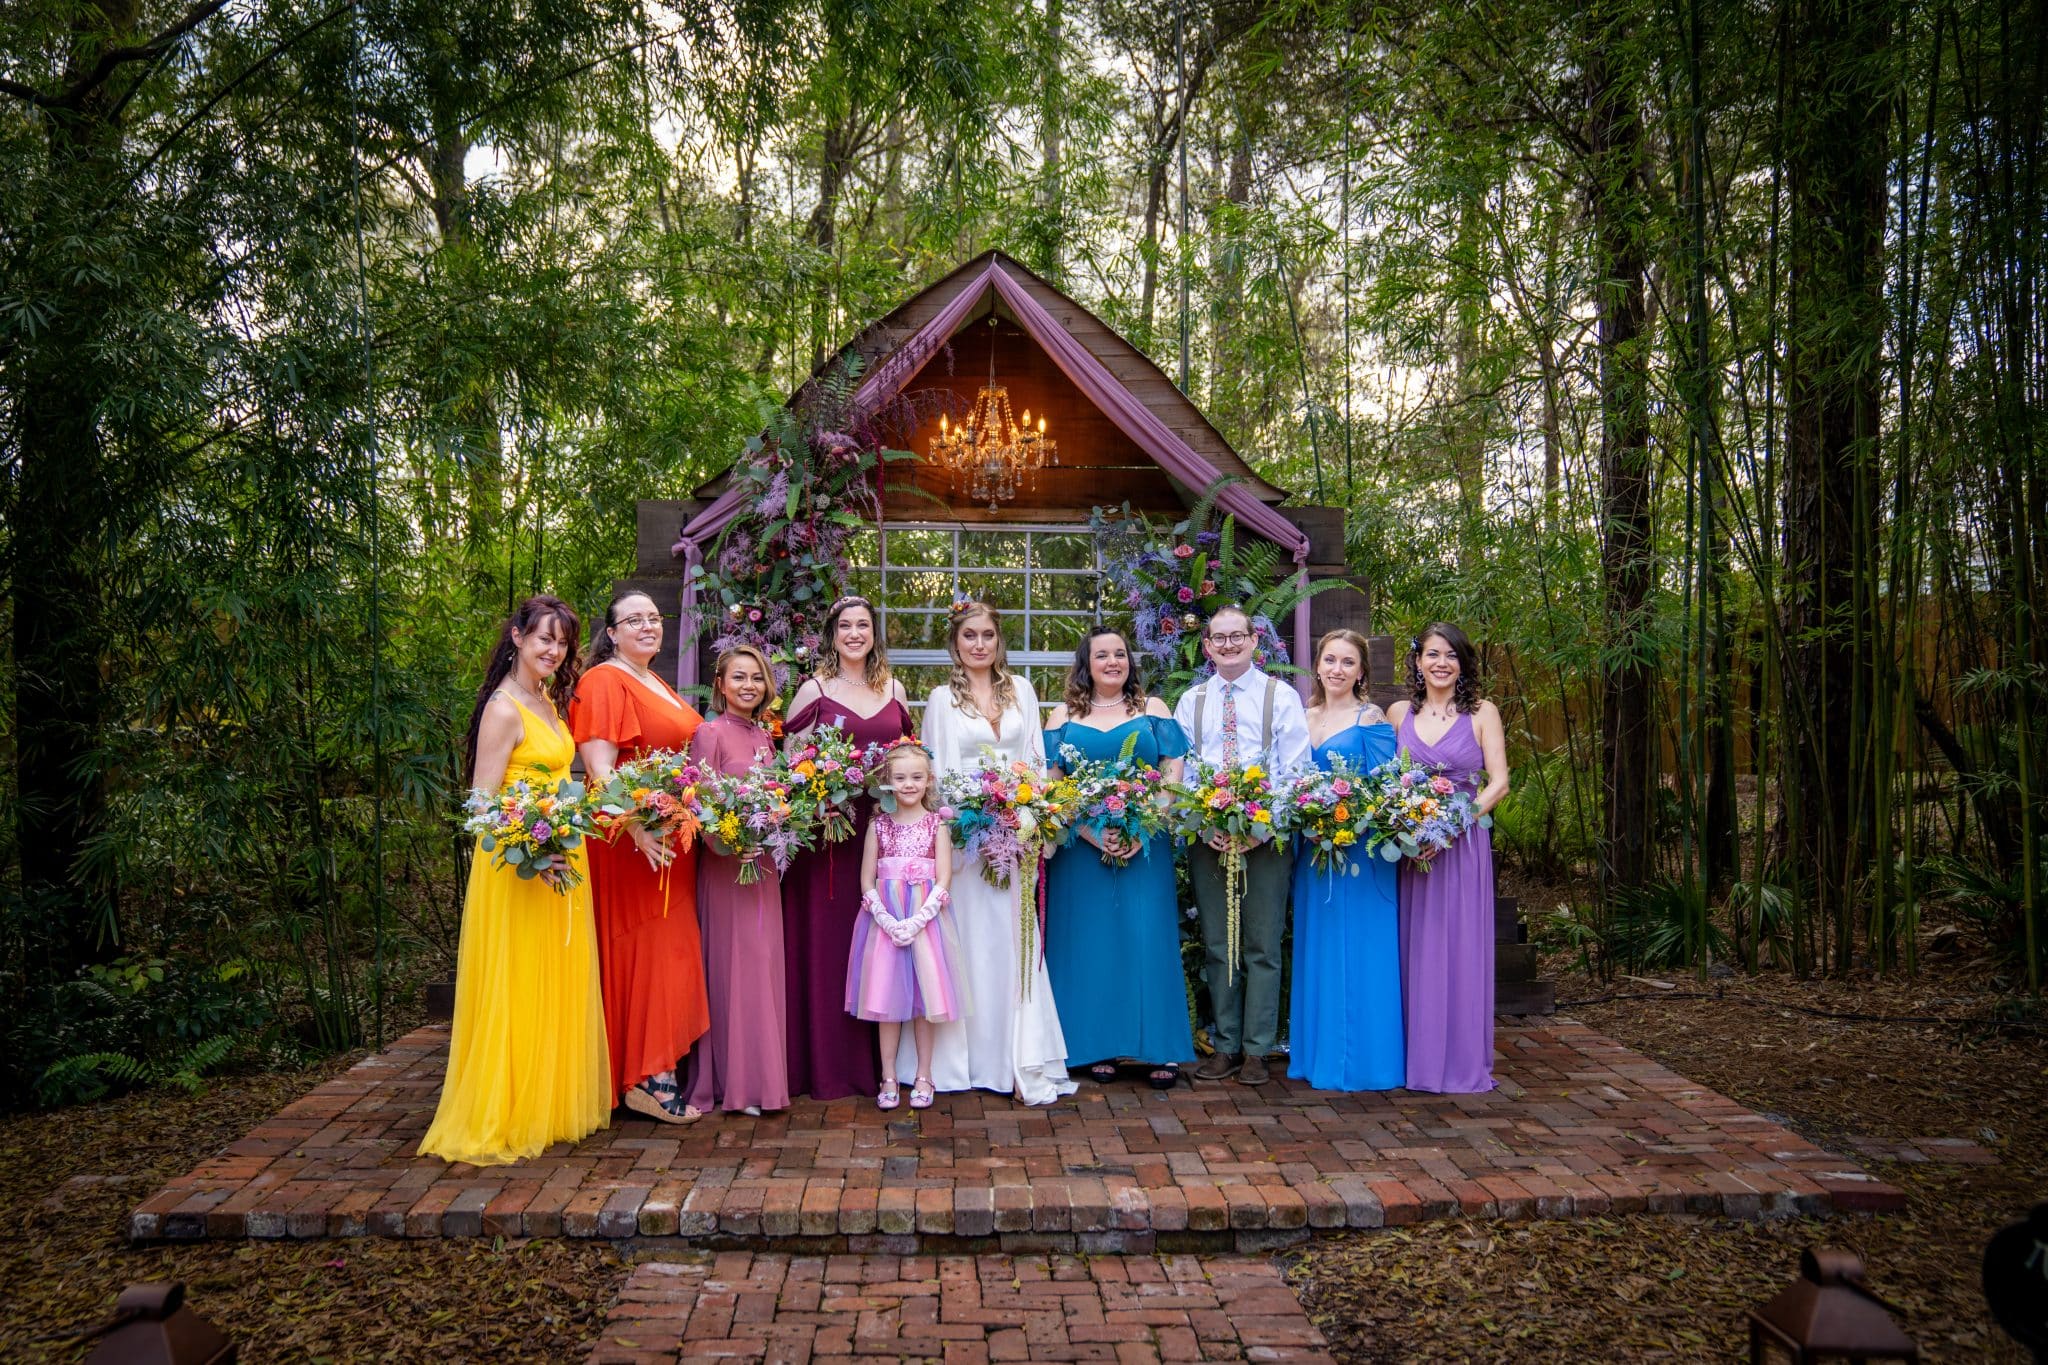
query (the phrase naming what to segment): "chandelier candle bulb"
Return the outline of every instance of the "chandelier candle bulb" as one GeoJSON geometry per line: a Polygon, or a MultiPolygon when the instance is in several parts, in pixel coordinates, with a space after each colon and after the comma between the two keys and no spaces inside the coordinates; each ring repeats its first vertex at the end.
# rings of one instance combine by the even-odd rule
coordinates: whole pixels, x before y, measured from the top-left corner
{"type": "Polygon", "coordinates": [[[958,427],[951,426],[948,414],[941,413],[940,432],[931,439],[928,453],[931,463],[948,473],[953,492],[965,490],[974,501],[987,501],[989,512],[1015,496],[1020,487],[1035,487],[1038,470],[1047,462],[1056,462],[1055,443],[1045,437],[1046,422],[1042,415],[1034,428],[1028,408],[1019,419],[1012,414],[1007,387],[996,382],[993,332],[991,333],[989,376],[965,421],[958,427]]]}

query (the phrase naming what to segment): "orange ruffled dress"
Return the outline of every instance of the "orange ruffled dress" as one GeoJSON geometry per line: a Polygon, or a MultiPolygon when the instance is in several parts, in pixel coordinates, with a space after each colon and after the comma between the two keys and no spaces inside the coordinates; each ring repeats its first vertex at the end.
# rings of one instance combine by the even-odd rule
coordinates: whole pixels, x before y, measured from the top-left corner
{"type": "MultiPolygon", "coordinates": [[[[613,841],[592,840],[589,853],[614,1103],[631,1087],[674,1066],[708,1030],[710,1022],[696,898],[697,849],[680,852],[663,875],[650,867],[638,848],[623,834],[613,841]]],[[[604,740],[618,746],[620,763],[654,751],[685,751],[703,718],[660,680],[653,680],[667,700],[619,668],[598,665],[581,676],[569,715],[574,741],[604,740]]]]}
{"type": "MultiPolygon", "coordinates": [[[[612,1105],[606,1089],[606,1045],[588,880],[562,894],[538,879],[523,880],[479,848],[473,855],[461,928],[448,1066],[435,1117],[420,1144],[420,1153],[485,1167],[537,1156],[553,1143],[578,1140],[607,1124],[612,1105]]],[[[552,716],[543,719],[520,705],[524,733],[511,754],[505,781],[552,785],[570,775],[574,744],[552,716]]],[[[584,860],[580,848],[570,860],[582,872],[584,860]]]]}

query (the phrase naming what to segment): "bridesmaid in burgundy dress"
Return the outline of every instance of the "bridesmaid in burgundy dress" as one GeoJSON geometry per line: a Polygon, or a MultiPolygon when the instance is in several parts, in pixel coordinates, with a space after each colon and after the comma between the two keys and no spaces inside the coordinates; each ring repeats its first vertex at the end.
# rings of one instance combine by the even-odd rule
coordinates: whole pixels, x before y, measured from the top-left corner
{"type": "MultiPolygon", "coordinates": [[[[830,843],[798,857],[783,880],[784,933],[787,957],[787,1037],[790,1092],[824,1100],[876,1093],[880,1074],[876,1025],[850,1016],[845,1009],[845,980],[855,921],[862,899],[860,846],[830,843]]],[[[851,596],[835,601],[824,620],[824,655],[813,678],[804,683],[793,698],[787,730],[791,739],[817,726],[838,723],[859,747],[892,742],[915,732],[902,685],[891,677],[874,607],[863,597],[851,596]]],[[[872,815],[873,801],[863,797],[852,827],[864,830],[872,815]]]]}

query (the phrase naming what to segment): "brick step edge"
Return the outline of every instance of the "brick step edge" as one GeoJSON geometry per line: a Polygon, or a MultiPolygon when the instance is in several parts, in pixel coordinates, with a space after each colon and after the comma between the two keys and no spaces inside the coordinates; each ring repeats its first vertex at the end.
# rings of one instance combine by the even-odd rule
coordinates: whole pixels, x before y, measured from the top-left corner
{"type": "Polygon", "coordinates": [[[1029,1186],[1008,1186],[998,1209],[996,1187],[886,1189],[888,1208],[872,1198],[802,1208],[785,1199],[773,1210],[749,1200],[727,1210],[728,1189],[697,1190],[681,1181],[582,1192],[565,1207],[496,1207],[479,1193],[499,1187],[435,1185],[419,1197],[329,1209],[298,1191],[289,1206],[223,1212],[207,1192],[167,1191],[125,1216],[122,1235],[132,1243],[208,1240],[305,1240],[367,1236],[417,1239],[470,1236],[676,1239],[679,1244],[756,1249],[924,1252],[1000,1245],[1003,1250],[1269,1249],[1319,1233],[1396,1226],[1457,1216],[1511,1220],[1638,1213],[1714,1215],[1748,1219],[1903,1210],[1904,1192],[1860,1173],[1815,1169],[1744,1180],[1722,1172],[1720,1181],[1691,1180],[1685,1188],[1642,1188],[1614,1176],[1564,1185],[1532,1176],[1455,1182],[1341,1180],[1305,1187],[1234,1184],[1153,1192],[1121,1190],[1112,1206],[1075,1204],[1066,1188],[1040,1204],[1029,1186]]]}

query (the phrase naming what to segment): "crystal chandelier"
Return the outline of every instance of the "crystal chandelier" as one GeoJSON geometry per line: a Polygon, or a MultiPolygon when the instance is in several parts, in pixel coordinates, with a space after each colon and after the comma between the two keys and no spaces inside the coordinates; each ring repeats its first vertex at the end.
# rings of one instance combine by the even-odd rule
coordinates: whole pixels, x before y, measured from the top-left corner
{"type": "MultiPolygon", "coordinates": [[[[1046,421],[1041,415],[1034,429],[1028,408],[1020,420],[1013,418],[1006,386],[995,383],[995,333],[991,332],[989,382],[982,388],[966,422],[956,426],[942,413],[940,432],[930,441],[930,461],[949,473],[954,493],[965,487],[974,501],[987,499],[990,512],[998,510],[998,503],[1014,498],[1020,486],[1034,486],[1037,471],[1047,464],[1056,464],[1056,442],[1046,437],[1046,421]]],[[[999,320],[990,315],[991,329],[999,320]]]]}

